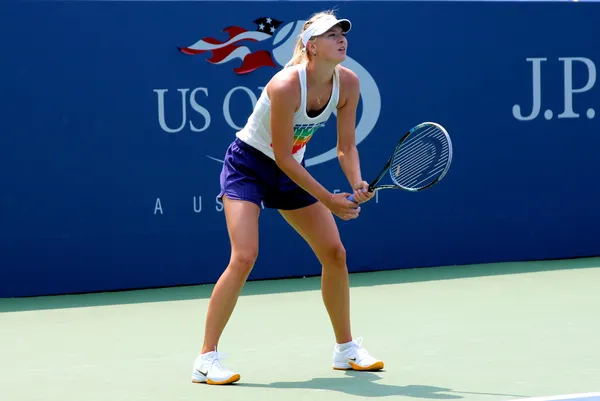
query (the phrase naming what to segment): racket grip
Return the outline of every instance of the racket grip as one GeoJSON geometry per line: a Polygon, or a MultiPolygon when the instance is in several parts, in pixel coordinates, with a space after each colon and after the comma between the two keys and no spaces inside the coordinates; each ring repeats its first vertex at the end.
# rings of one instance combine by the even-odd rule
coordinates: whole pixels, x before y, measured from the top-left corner
{"type": "Polygon", "coordinates": [[[350,201],[354,202],[354,195],[352,195],[354,194],[350,195],[347,199],[350,201]]]}

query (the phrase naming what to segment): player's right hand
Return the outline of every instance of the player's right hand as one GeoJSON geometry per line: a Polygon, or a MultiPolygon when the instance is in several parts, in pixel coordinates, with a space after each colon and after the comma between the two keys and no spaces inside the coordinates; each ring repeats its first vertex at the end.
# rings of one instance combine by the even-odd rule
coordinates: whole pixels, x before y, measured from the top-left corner
{"type": "Polygon", "coordinates": [[[358,217],[361,208],[356,202],[350,201],[347,198],[352,194],[346,193],[337,193],[330,196],[328,201],[326,205],[332,213],[338,217],[343,220],[350,220],[358,217]]]}

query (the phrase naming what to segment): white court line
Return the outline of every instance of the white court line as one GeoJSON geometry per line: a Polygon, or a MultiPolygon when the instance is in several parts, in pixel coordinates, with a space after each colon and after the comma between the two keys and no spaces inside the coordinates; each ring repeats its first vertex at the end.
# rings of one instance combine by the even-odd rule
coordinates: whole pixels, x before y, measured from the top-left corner
{"type": "MultiPolygon", "coordinates": [[[[566,400],[582,398],[588,398],[595,397],[600,401],[600,392],[596,392],[594,393],[590,393],[570,394],[555,396],[540,397],[530,398],[522,398],[518,401],[547,401],[562,400],[566,400]]],[[[516,399],[512,401],[517,401],[516,399]]]]}

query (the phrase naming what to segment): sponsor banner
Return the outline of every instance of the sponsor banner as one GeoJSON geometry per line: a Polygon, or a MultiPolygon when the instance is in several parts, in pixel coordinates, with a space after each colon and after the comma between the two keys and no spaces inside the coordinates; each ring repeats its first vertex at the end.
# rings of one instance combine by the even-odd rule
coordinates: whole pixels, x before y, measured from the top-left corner
{"type": "MultiPolygon", "coordinates": [[[[376,176],[402,133],[421,121],[437,121],[447,128],[454,142],[454,164],[441,184],[422,193],[384,192],[364,207],[359,220],[339,223],[352,271],[593,255],[600,251],[594,232],[600,221],[597,205],[599,173],[596,165],[600,136],[597,113],[600,105],[597,75],[600,51],[595,39],[600,35],[591,4],[567,2],[367,2],[328,3],[324,2],[43,2],[0,5],[0,25],[12,33],[3,37],[3,56],[0,62],[2,132],[0,136],[0,297],[215,282],[230,258],[222,204],[216,199],[224,152],[246,121],[268,80],[289,60],[303,23],[312,13],[336,7],[338,15],[352,20],[346,65],[359,75],[361,86],[356,135],[365,180],[376,176]]],[[[320,266],[308,247],[275,211],[265,209],[261,217],[259,259],[250,279],[319,274],[320,266]]],[[[306,144],[307,170],[332,191],[350,190],[336,158],[336,120],[334,115],[306,144]]]]}

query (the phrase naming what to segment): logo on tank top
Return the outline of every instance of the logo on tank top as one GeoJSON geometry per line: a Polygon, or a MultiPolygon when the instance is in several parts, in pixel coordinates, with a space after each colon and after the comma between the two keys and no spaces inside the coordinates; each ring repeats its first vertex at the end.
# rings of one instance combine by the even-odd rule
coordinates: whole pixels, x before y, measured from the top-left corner
{"type": "Polygon", "coordinates": [[[292,150],[293,155],[306,146],[306,145],[314,134],[318,129],[325,126],[325,123],[321,122],[320,123],[306,124],[298,124],[294,126],[294,140],[292,150]]]}
{"type": "MultiPolygon", "coordinates": [[[[206,36],[184,47],[180,47],[181,52],[195,56],[203,56],[210,63],[216,65],[229,65],[236,75],[247,75],[259,69],[283,67],[291,57],[299,35],[305,22],[303,19],[287,23],[283,21],[268,16],[256,19],[246,25],[230,25],[222,31],[228,36],[222,40],[210,36],[206,36]]],[[[381,107],[381,98],[378,86],[371,74],[359,63],[347,55],[345,61],[340,64],[356,73],[360,81],[362,106],[362,113],[356,127],[356,145],[360,144],[373,130],[379,118],[381,107]]],[[[317,129],[324,125],[318,124],[314,126],[301,126],[295,127],[294,143],[294,153],[305,146],[317,129]]],[[[335,147],[305,160],[307,167],[323,163],[336,158],[337,152],[335,147]]],[[[206,155],[212,159],[219,160],[221,159],[206,155]]]]}

